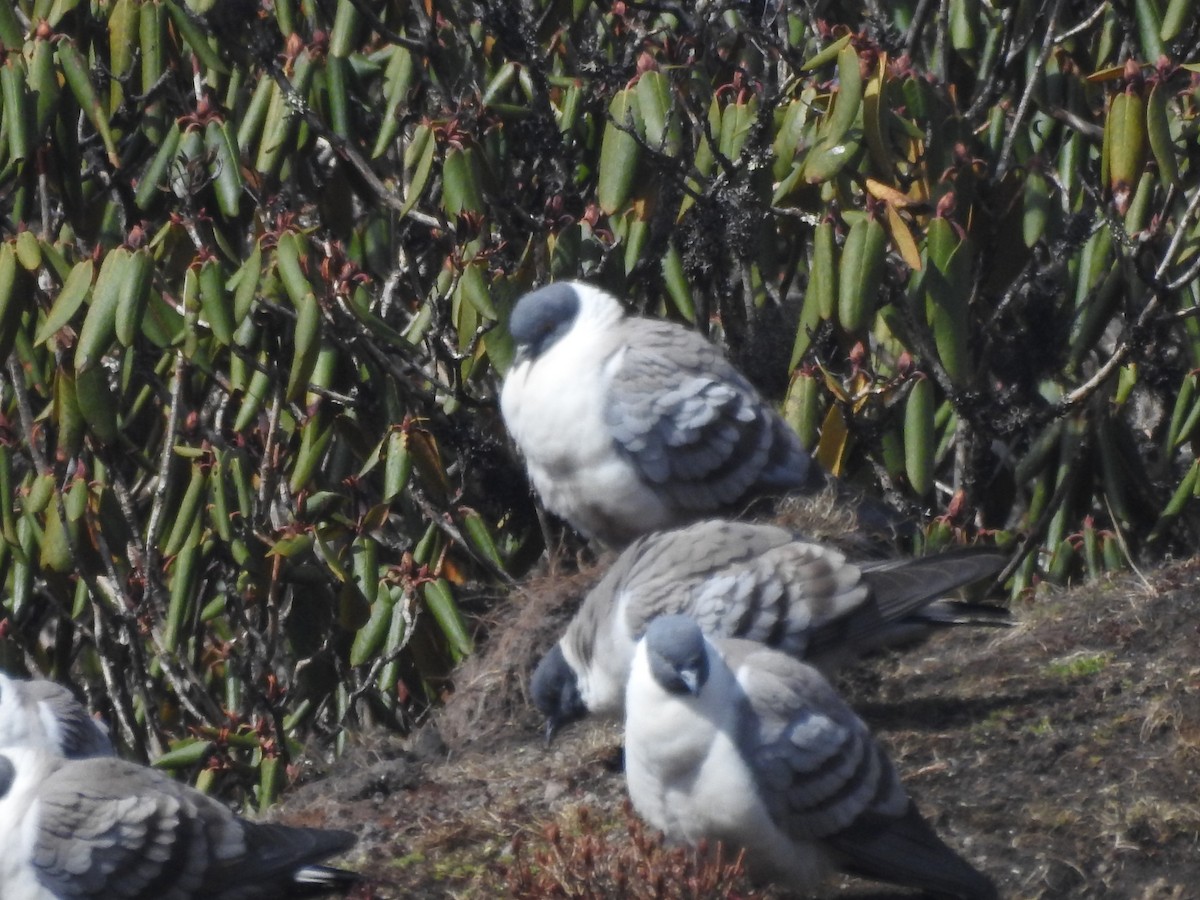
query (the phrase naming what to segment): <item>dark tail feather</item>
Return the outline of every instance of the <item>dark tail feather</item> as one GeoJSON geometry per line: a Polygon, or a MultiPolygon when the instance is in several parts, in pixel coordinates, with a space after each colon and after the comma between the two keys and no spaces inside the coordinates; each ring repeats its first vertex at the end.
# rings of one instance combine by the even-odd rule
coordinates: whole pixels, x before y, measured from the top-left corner
{"type": "Polygon", "coordinates": [[[900,820],[860,821],[829,841],[842,857],[841,869],[846,873],[922,890],[936,896],[969,900],[998,900],[999,894],[991,879],[976,869],[941,840],[920,814],[911,802],[906,815],[900,820]]]}
{"type": "Polygon", "coordinates": [[[935,599],[966,585],[994,576],[1002,570],[1009,560],[1008,556],[991,548],[966,547],[932,556],[875,563],[860,564],[865,582],[871,587],[880,615],[887,620],[902,619],[935,599]]]}
{"type": "Polygon", "coordinates": [[[1014,623],[1007,608],[993,604],[941,599],[933,602],[917,610],[910,618],[924,625],[933,627],[962,625],[992,627],[1011,627],[1014,623]]]}

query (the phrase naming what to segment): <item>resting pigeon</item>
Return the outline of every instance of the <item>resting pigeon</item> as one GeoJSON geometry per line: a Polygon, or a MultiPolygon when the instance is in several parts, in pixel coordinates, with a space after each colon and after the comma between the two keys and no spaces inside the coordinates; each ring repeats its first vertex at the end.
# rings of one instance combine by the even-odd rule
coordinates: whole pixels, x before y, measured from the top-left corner
{"type": "Polygon", "coordinates": [[[960,586],[994,575],[1005,565],[1006,557],[992,550],[969,548],[917,559],[850,563],[841,552],[769,525],[709,519],[675,531],[647,535],[628,547],[586,598],[563,636],[538,665],[530,684],[534,703],[547,718],[548,738],[560,726],[591,713],[620,715],[635,644],[651,620],[663,614],[684,613],[694,617],[706,633],[719,637],[740,637],[774,646],[827,671],[878,648],[917,639],[937,626],[955,624],[1007,624],[1007,614],[1000,608],[937,599],[960,586]]]}
{"type": "Polygon", "coordinates": [[[113,755],[114,751],[107,730],[89,715],[87,711],[67,688],[54,682],[42,679],[21,680],[0,672],[0,747],[43,747],[68,758],[81,758],[113,755]]]}
{"type": "Polygon", "coordinates": [[[618,548],[638,536],[723,512],[738,514],[756,497],[794,491],[813,492],[825,485],[825,475],[781,417],[715,347],[698,334],[666,321],[627,316],[614,296],[582,282],[558,282],[522,296],[514,308],[508,325],[518,353],[502,387],[501,410],[508,428],[523,455],[532,482],[546,507],[588,537],[618,548]]]}
{"type": "Polygon", "coordinates": [[[835,870],[951,897],[997,898],[994,885],[941,841],[923,818],[901,784],[897,772],[866,727],[816,669],[758,643],[735,640],[707,641],[695,622],[681,615],[655,619],[637,648],[627,690],[625,744],[626,777],[632,803],[642,818],[678,842],[720,841],[727,850],[744,849],[747,868],[752,876],[806,892],[835,870]]]}
{"type": "Polygon", "coordinates": [[[116,758],[66,760],[38,747],[0,749],[0,899],[9,900],[80,900],[121,897],[130,900],[244,900],[314,895],[348,887],[358,876],[312,863],[349,849],[356,839],[346,832],[254,823],[238,818],[218,802],[153,770],[116,758]]]}

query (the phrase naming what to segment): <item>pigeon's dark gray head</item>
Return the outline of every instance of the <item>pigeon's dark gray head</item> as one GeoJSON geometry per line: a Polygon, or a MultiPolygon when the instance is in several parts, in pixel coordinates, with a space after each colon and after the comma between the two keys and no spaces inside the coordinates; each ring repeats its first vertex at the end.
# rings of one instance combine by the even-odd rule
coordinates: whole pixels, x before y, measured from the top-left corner
{"type": "Polygon", "coordinates": [[[16,777],[16,771],[14,763],[10,760],[8,756],[0,755],[0,798],[6,796],[11,789],[16,777]]]}
{"type": "Polygon", "coordinates": [[[538,357],[568,332],[577,320],[581,306],[580,297],[574,285],[568,282],[552,284],[526,294],[517,301],[509,321],[509,331],[521,351],[530,358],[538,357]]]}
{"type": "Polygon", "coordinates": [[[531,693],[535,705],[546,718],[546,739],[548,744],[560,727],[587,716],[588,710],[580,694],[577,676],[567,662],[560,646],[556,645],[545,655],[536,668],[531,680],[531,693]]]}
{"type": "Polygon", "coordinates": [[[682,615],[670,615],[657,618],[650,625],[645,634],[646,650],[651,673],[657,682],[669,693],[697,695],[707,681],[709,669],[705,640],[699,627],[692,618],[682,615]]]}

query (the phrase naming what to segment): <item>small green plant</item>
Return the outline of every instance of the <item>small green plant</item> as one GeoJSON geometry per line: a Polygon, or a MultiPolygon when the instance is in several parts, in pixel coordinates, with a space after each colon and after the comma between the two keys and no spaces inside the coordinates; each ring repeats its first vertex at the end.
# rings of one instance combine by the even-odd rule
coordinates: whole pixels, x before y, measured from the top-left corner
{"type": "Polygon", "coordinates": [[[1051,674],[1066,679],[1082,678],[1099,673],[1107,667],[1111,661],[1111,654],[1106,652],[1102,653],[1091,653],[1083,651],[1053,660],[1048,665],[1048,669],[1051,674]]]}

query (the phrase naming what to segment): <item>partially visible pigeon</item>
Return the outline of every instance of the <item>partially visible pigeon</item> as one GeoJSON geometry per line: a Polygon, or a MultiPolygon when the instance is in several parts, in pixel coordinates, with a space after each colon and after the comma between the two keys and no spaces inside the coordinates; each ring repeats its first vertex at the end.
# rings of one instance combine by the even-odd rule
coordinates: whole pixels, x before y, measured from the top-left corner
{"type": "Polygon", "coordinates": [[[0,749],[8,747],[45,747],[66,758],[81,758],[114,755],[114,750],[106,728],[91,717],[66,686],[44,679],[18,679],[0,672],[0,749]]]}
{"type": "Polygon", "coordinates": [[[520,297],[508,323],[518,353],[502,387],[501,408],[506,423],[523,456],[532,482],[546,507],[589,537],[618,548],[638,536],[713,515],[742,513],[754,498],[797,491],[813,493],[826,485],[826,476],[782,418],[712,344],[696,333],[666,321],[627,316],[616,297],[582,282],[558,282],[520,297]]]}
{"type": "Polygon", "coordinates": [[[620,715],[635,644],[653,618],[670,613],[687,613],[711,636],[745,638],[778,648],[827,672],[872,650],[920,638],[936,627],[953,624],[1006,624],[1008,619],[1003,609],[940,599],[958,587],[997,574],[1008,559],[994,550],[970,548],[917,559],[852,563],[838,550],[803,539],[774,526],[709,519],[678,530],[647,535],[628,547],[587,597],[562,637],[536,668],[530,689],[535,703],[548,720],[548,732],[590,713],[620,715]]]}
{"type": "Polygon", "coordinates": [[[111,757],[67,760],[39,746],[0,749],[0,889],[1,900],[111,900],[240,900],[310,896],[346,889],[358,880],[352,873],[313,864],[351,848],[356,839],[347,832],[254,823],[237,817],[220,803],[147,767],[111,757]]]}
{"type": "Polygon", "coordinates": [[[743,850],[750,875],[800,891],[810,891],[834,870],[888,882],[944,897],[997,898],[993,883],[948,847],[924,820],[903,787],[893,765],[859,719],[816,669],[761,644],[735,640],[707,641],[696,622],[681,615],[656,618],[638,645],[627,689],[625,743],[626,778],[633,805],[640,815],[672,840],[689,844],[719,842],[729,851],[743,850]]]}

